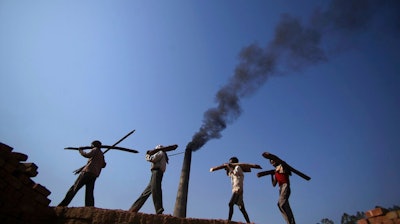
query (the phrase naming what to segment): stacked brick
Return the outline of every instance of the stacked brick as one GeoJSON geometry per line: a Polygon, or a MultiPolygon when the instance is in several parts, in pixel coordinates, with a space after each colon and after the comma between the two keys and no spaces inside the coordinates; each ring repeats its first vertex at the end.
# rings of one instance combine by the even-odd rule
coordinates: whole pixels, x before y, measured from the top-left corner
{"type": "Polygon", "coordinates": [[[377,208],[370,210],[366,212],[365,213],[366,218],[357,221],[357,224],[400,224],[400,210],[394,211],[387,211],[389,210],[383,208],[377,207],[377,208]]]}
{"type": "Polygon", "coordinates": [[[42,223],[49,217],[52,211],[49,206],[50,200],[47,198],[51,192],[41,185],[34,182],[31,178],[36,176],[38,174],[37,169],[38,167],[33,163],[24,162],[28,159],[28,156],[24,154],[16,152],[13,152],[13,148],[0,142],[0,223],[25,223],[29,224],[42,223]]]}

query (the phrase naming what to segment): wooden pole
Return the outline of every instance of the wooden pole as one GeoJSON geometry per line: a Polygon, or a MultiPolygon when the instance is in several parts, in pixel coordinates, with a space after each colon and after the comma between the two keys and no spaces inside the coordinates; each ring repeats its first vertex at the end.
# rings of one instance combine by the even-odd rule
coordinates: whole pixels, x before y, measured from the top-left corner
{"type": "Polygon", "coordinates": [[[173,144],[175,145],[171,145],[156,149],[149,150],[148,149],[147,154],[152,155],[156,154],[157,152],[162,151],[166,152],[175,150],[178,146],[177,144],[173,144]]]}
{"type": "MultiPolygon", "coordinates": [[[[124,147],[113,146],[105,145],[101,145],[101,148],[114,149],[123,151],[128,152],[134,153],[138,153],[138,151],[133,149],[124,148],[124,147]]],[[[77,150],[81,149],[85,150],[87,149],[91,149],[94,147],[90,146],[85,146],[81,147],[67,147],[63,149],[70,150],[77,150]]]]}
{"type": "MultiPolygon", "coordinates": [[[[133,133],[136,131],[134,130],[133,130],[130,132],[118,141],[111,146],[114,147],[118,144],[124,140],[133,133]]],[[[104,154],[111,149],[109,148],[102,154],[104,154]]]]}
{"type": "Polygon", "coordinates": [[[275,174],[275,170],[268,170],[266,171],[262,171],[257,173],[257,177],[259,178],[267,175],[274,175],[275,174]]]}
{"type": "MultiPolygon", "coordinates": [[[[136,131],[134,130],[133,130],[130,132],[118,141],[115,143],[109,148],[104,152],[102,153],[104,154],[108,151],[113,147],[114,147],[125,139],[133,133],[136,131]]],[[[74,171],[73,170],[74,174],[77,174],[81,172],[81,170],[86,166],[82,166],[82,167],[74,171]]]]}
{"type": "Polygon", "coordinates": [[[256,164],[242,163],[224,163],[226,164],[222,164],[222,165],[210,168],[210,172],[216,171],[218,170],[227,168],[229,166],[235,167],[236,166],[240,166],[242,168],[243,172],[251,172],[251,168],[258,169],[262,169],[260,165],[256,164]]]}

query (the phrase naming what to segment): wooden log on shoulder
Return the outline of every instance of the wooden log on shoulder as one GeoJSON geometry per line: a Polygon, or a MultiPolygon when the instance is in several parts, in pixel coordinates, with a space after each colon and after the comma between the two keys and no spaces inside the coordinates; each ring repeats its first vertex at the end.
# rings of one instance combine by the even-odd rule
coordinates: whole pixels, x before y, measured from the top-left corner
{"type": "MultiPolygon", "coordinates": [[[[114,149],[127,152],[134,153],[138,153],[138,151],[133,149],[130,149],[122,147],[116,146],[102,145],[101,148],[114,149]]],[[[85,150],[87,149],[91,149],[94,147],[90,146],[84,146],[80,147],[67,147],[63,149],[70,150],[77,150],[81,149],[85,150]]]]}
{"type": "Polygon", "coordinates": [[[265,170],[267,171],[262,171],[257,173],[257,177],[259,178],[267,175],[274,175],[275,171],[276,170],[265,170]]]}
{"type": "Polygon", "coordinates": [[[166,152],[175,150],[178,146],[179,145],[175,144],[173,145],[165,146],[161,148],[148,150],[147,153],[147,154],[152,155],[156,154],[157,152],[162,151],[166,152]]]}
{"type": "Polygon", "coordinates": [[[296,169],[291,166],[277,156],[268,152],[264,152],[263,154],[262,152],[262,156],[267,159],[272,160],[273,160],[278,163],[283,165],[284,166],[285,166],[294,173],[306,180],[308,181],[312,178],[310,177],[296,169]]]}
{"type": "Polygon", "coordinates": [[[251,169],[261,169],[261,166],[257,164],[241,163],[224,163],[226,164],[222,164],[222,165],[210,168],[210,172],[216,171],[221,169],[228,168],[228,166],[240,166],[242,168],[243,172],[251,172],[251,169]]]}

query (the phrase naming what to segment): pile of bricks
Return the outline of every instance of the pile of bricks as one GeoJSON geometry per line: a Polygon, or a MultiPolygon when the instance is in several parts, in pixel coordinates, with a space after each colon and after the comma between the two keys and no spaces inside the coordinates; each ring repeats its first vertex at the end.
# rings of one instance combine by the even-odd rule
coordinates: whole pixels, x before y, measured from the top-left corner
{"type": "Polygon", "coordinates": [[[0,223],[41,223],[46,220],[53,211],[49,206],[50,200],[47,198],[51,192],[41,185],[34,182],[31,178],[36,176],[38,174],[37,167],[34,163],[25,162],[29,157],[23,153],[13,152],[13,148],[0,142],[0,223]]]}
{"type": "Polygon", "coordinates": [[[366,212],[365,213],[366,218],[357,221],[357,224],[400,224],[400,210],[394,211],[387,211],[389,210],[383,208],[377,207],[377,208],[370,210],[366,212]]]}

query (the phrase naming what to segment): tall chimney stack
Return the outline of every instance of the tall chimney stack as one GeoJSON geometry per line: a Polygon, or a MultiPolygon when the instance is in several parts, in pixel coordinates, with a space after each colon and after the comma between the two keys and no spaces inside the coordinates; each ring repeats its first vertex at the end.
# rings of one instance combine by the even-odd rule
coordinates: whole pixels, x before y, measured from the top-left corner
{"type": "Polygon", "coordinates": [[[182,218],[186,218],[187,205],[188,193],[189,182],[190,170],[192,153],[192,149],[188,146],[185,151],[185,153],[182,167],[180,180],[176,201],[173,215],[176,217],[182,218]]]}

